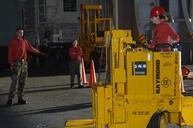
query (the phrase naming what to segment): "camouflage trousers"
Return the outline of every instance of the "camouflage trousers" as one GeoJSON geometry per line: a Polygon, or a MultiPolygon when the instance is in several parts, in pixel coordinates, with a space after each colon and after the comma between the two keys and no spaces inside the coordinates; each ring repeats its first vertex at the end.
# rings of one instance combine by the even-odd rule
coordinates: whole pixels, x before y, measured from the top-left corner
{"type": "Polygon", "coordinates": [[[75,75],[77,75],[78,85],[81,85],[81,65],[79,60],[71,60],[69,64],[70,77],[71,81],[71,87],[74,87],[74,83],[75,75]]]}
{"type": "Polygon", "coordinates": [[[15,94],[16,94],[16,90],[17,90],[17,94],[18,98],[22,98],[23,96],[24,89],[25,83],[28,73],[28,65],[26,61],[15,61],[11,67],[11,79],[12,81],[10,86],[8,99],[10,100],[13,99],[15,94]],[[17,86],[18,84],[18,88],[17,86]]]}

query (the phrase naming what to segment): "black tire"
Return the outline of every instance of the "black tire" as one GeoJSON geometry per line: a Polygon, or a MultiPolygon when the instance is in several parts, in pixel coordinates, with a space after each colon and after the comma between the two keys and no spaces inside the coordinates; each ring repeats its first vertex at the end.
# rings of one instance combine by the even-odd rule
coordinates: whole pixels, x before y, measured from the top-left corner
{"type": "Polygon", "coordinates": [[[168,124],[168,118],[167,113],[163,112],[159,113],[157,112],[153,114],[146,128],[167,128],[168,124]]]}

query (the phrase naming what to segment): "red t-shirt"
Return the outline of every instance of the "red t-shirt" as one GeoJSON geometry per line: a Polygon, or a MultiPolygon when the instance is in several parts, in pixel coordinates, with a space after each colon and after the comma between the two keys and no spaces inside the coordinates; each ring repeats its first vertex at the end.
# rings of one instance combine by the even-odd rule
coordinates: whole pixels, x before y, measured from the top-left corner
{"type": "Polygon", "coordinates": [[[37,49],[31,46],[29,42],[24,38],[18,38],[16,37],[12,39],[8,47],[8,63],[11,64],[15,61],[19,61],[23,59],[26,60],[27,60],[27,51],[29,51],[35,53],[39,53],[41,52],[37,49]]]}
{"type": "Polygon", "coordinates": [[[180,39],[179,36],[170,24],[165,21],[163,21],[161,22],[155,26],[155,28],[153,30],[153,35],[152,44],[149,46],[152,48],[156,46],[158,44],[171,43],[173,43],[169,41],[168,38],[172,38],[171,39],[176,41],[174,42],[179,42],[180,39]]]}
{"type": "Polygon", "coordinates": [[[79,60],[80,62],[82,54],[82,49],[78,46],[76,47],[72,47],[69,49],[69,53],[71,60],[79,60]]]}

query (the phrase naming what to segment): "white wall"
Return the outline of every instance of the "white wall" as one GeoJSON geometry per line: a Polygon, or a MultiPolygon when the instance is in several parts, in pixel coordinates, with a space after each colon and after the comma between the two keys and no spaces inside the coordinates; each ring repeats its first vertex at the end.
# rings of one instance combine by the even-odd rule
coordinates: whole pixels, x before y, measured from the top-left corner
{"type": "Polygon", "coordinates": [[[64,12],[63,9],[63,0],[47,0],[47,12],[48,20],[49,22],[56,21],[54,22],[70,23],[77,23],[79,22],[78,18],[80,17],[80,5],[83,3],[88,3],[87,0],[77,0],[77,11],[75,12],[64,12]]]}
{"type": "Polygon", "coordinates": [[[50,25],[53,27],[54,35],[55,33],[54,37],[58,35],[56,34],[59,34],[59,31],[62,31],[63,36],[63,40],[64,42],[68,42],[74,39],[78,39],[80,32],[81,27],[80,18],[80,5],[84,3],[94,3],[94,1],[88,0],[77,0],[77,11],[73,12],[64,12],[63,9],[63,0],[47,0],[47,18],[48,25],[50,25]]]}

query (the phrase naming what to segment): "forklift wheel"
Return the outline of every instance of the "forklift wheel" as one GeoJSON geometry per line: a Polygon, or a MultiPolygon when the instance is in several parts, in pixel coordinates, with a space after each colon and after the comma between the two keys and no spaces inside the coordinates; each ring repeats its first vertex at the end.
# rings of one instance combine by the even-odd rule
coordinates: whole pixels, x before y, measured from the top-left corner
{"type": "Polygon", "coordinates": [[[167,128],[167,127],[169,123],[168,122],[167,113],[163,112],[159,113],[157,112],[153,114],[150,121],[149,122],[147,126],[147,128],[167,128]]]}
{"type": "Polygon", "coordinates": [[[165,113],[161,113],[159,116],[159,120],[158,124],[159,124],[158,128],[167,128],[168,124],[168,119],[165,113]]]}

